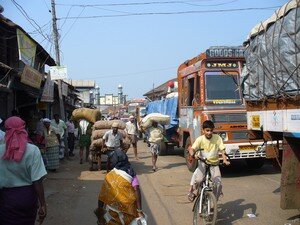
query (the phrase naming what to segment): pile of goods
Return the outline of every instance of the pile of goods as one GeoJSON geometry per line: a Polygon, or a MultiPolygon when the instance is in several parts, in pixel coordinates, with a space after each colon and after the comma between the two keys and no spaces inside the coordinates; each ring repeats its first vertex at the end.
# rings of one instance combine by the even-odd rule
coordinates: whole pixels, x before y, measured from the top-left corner
{"type": "Polygon", "coordinates": [[[91,144],[90,149],[93,163],[96,159],[102,155],[100,154],[106,152],[107,149],[102,147],[103,143],[103,137],[106,132],[110,130],[113,123],[117,123],[118,125],[118,132],[120,132],[123,136],[124,137],[123,142],[123,150],[126,151],[128,150],[130,146],[130,142],[128,138],[126,136],[126,132],[123,130],[126,128],[126,124],[123,121],[119,120],[113,120],[109,121],[101,120],[96,122],[93,126],[93,129],[91,139],[91,144]]]}
{"type": "Polygon", "coordinates": [[[101,119],[101,112],[97,109],[81,108],[77,108],[79,109],[75,109],[72,113],[72,119],[76,121],[78,121],[83,119],[89,122],[94,123],[99,120],[101,119]]]}
{"type": "Polygon", "coordinates": [[[146,116],[141,120],[140,127],[144,130],[149,129],[147,128],[151,127],[153,122],[156,122],[162,125],[166,125],[170,124],[170,116],[158,113],[151,113],[146,116]]]}

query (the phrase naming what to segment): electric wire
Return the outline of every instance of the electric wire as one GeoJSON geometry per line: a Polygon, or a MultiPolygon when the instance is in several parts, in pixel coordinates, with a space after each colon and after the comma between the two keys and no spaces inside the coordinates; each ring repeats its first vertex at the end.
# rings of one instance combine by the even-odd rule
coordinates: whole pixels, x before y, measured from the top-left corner
{"type": "MultiPolygon", "coordinates": [[[[281,6],[271,6],[267,7],[258,7],[242,8],[228,9],[208,10],[197,10],[187,11],[167,12],[155,12],[135,13],[124,14],[100,15],[87,16],[79,17],[68,17],[67,19],[89,19],[102,18],[121,17],[141,16],[145,16],[164,15],[175,15],[192,14],[211,13],[224,13],[229,12],[246,11],[265,10],[273,10],[278,8],[281,6]]],[[[58,18],[58,20],[66,19],[67,18],[65,17],[60,17],[62,18],[58,18]]]]}

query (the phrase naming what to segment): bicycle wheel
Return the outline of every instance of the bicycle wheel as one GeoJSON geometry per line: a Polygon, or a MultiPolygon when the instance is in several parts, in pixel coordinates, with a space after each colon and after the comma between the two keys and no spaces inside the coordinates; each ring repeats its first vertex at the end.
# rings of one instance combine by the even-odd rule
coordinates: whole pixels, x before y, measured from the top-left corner
{"type": "Polygon", "coordinates": [[[202,203],[202,211],[200,214],[199,210],[200,204],[200,200],[198,197],[195,203],[194,209],[193,224],[194,225],[215,225],[217,218],[217,203],[216,198],[212,192],[210,191],[206,191],[203,196],[202,203]]]}
{"type": "Polygon", "coordinates": [[[194,210],[193,213],[193,225],[199,225],[200,218],[199,211],[200,197],[198,196],[195,200],[195,202],[193,210],[194,210]]]}

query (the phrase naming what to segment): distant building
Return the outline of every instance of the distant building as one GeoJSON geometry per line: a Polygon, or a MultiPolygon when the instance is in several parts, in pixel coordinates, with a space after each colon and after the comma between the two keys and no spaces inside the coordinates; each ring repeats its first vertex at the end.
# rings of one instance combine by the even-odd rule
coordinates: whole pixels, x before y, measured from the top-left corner
{"type": "Polygon", "coordinates": [[[96,84],[94,80],[68,80],[68,83],[75,87],[75,89],[79,92],[78,95],[82,102],[81,106],[88,107],[93,106],[95,101],[95,95],[94,91],[95,91],[96,84]]]}
{"type": "Polygon", "coordinates": [[[162,84],[157,87],[154,88],[143,95],[144,96],[152,101],[157,100],[159,100],[165,98],[167,96],[169,87],[168,86],[169,82],[176,82],[177,80],[177,78],[172,78],[174,79],[169,80],[166,82],[162,84]]]}

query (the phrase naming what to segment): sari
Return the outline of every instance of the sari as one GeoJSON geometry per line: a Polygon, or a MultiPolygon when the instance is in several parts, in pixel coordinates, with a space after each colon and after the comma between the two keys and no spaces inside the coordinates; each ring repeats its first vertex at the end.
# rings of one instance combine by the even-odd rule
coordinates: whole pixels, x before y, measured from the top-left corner
{"type": "Polygon", "coordinates": [[[132,186],[132,182],[133,178],[127,173],[121,170],[115,168],[107,174],[98,197],[99,201],[101,201],[105,204],[105,208],[106,212],[104,215],[105,222],[109,225],[129,225],[138,217],[135,192],[134,188],[132,186]]]}

